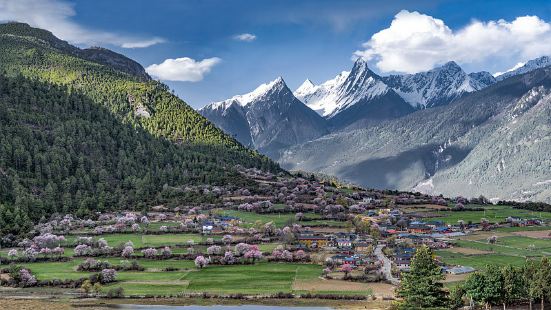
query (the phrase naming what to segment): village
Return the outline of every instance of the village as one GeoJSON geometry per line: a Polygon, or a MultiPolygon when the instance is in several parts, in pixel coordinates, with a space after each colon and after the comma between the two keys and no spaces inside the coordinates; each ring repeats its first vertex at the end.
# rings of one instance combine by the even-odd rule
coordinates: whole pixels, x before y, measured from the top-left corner
{"type": "Polygon", "coordinates": [[[35,227],[34,237],[18,240],[13,236],[4,236],[0,253],[0,295],[13,294],[13,288],[38,294],[62,294],[84,297],[157,297],[192,296],[209,293],[227,297],[286,294],[324,298],[394,300],[394,288],[399,285],[402,273],[408,271],[417,248],[426,246],[433,250],[447,282],[452,285],[499,257],[507,263],[520,261],[529,256],[547,255],[545,250],[551,247],[548,224],[551,214],[494,205],[482,197],[472,200],[390,191],[367,190],[305,175],[274,175],[257,170],[240,168],[241,173],[251,180],[247,187],[225,186],[200,186],[171,189],[175,194],[197,202],[190,204],[153,206],[144,211],[128,210],[97,214],[87,218],[80,218],[73,215],[55,215],[35,227]],[[516,247],[509,242],[516,241],[527,249],[517,246],[519,253],[510,253],[516,247]],[[530,251],[530,241],[535,243],[530,254],[519,255],[530,251]],[[205,281],[224,274],[211,283],[205,281]]]}

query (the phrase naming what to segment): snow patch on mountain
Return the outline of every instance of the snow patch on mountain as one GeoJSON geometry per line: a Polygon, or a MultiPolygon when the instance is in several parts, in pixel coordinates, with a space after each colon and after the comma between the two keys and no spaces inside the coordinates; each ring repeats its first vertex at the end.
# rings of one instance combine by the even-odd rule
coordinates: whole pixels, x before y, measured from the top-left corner
{"type": "Polygon", "coordinates": [[[495,83],[495,79],[487,72],[481,72],[466,74],[461,67],[454,62],[450,61],[442,66],[428,71],[414,74],[398,75],[391,75],[383,78],[383,81],[394,90],[407,102],[414,107],[419,108],[426,108],[449,103],[460,96],[465,93],[476,91],[495,83]]]}
{"type": "Polygon", "coordinates": [[[546,67],[551,65],[551,57],[547,56],[543,56],[529,61],[524,64],[519,63],[519,64],[506,72],[501,74],[496,72],[496,80],[499,81],[506,79],[513,76],[526,73],[537,69],[546,67]],[[521,65],[520,68],[516,66],[521,65]]]}
{"type": "Polygon", "coordinates": [[[222,108],[226,109],[233,104],[237,104],[243,107],[245,107],[267,95],[270,91],[275,90],[280,90],[286,87],[285,83],[282,77],[279,77],[274,80],[270,82],[262,84],[256,88],[256,89],[249,93],[241,95],[237,95],[229,99],[223,101],[211,103],[200,110],[209,109],[217,109],[222,108]]]}
{"type": "Polygon", "coordinates": [[[295,96],[309,107],[322,116],[329,118],[333,117],[337,114],[349,108],[360,101],[367,101],[387,93],[389,89],[386,84],[382,82],[381,78],[369,69],[367,63],[361,58],[355,62],[351,72],[343,71],[334,78],[320,85],[314,85],[310,80],[306,80],[294,93],[295,96]]]}
{"type": "Polygon", "coordinates": [[[479,90],[495,83],[496,79],[488,71],[476,72],[467,74],[462,68],[452,61],[447,63],[440,67],[424,72],[402,75],[393,75],[381,77],[372,72],[365,61],[359,59],[355,64],[351,72],[344,71],[332,79],[320,85],[316,85],[307,79],[294,93],[297,98],[302,101],[309,107],[326,118],[330,118],[352,106],[361,100],[367,100],[386,94],[389,89],[393,90],[408,103],[415,108],[426,108],[449,103],[463,94],[479,90]]]}
{"type": "Polygon", "coordinates": [[[343,71],[334,78],[325,82],[320,85],[314,85],[308,78],[294,93],[295,96],[313,110],[322,116],[327,116],[337,109],[338,94],[337,93],[338,88],[342,85],[350,73],[349,71],[343,71]]]}
{"type": "Polygon", "coordinates": [[[516,64],[516,65],[509,69],[504,72],[497,72],[492,75],[497,78],[499,76],[503,75],[503,74],[511,72],[516,70],[520,68],[526,64],[525,62],[520,62],[516,64]]]}

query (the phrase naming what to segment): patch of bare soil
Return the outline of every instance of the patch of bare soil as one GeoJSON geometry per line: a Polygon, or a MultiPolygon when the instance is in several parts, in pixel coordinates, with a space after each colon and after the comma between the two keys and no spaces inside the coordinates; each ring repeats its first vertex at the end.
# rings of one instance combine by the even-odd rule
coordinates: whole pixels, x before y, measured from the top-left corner
{"type": "Polygon", "coordinates": [[[443,282],[445,283],[454,282],[467,280],[465,279],[470,275],[468,274],[459,274],[457,275],[447,274],[444,281],[443,282]]]}
{"type": "MultiPolygon", "coordinates": [[[[0,309],[21,310],[34,310],[38,309],[43,310],[64,310],[75,309],[70,304],[61,302],[55,301],[36,299],[8,299],[0,299],[0,309]]],[[[93,308],[89,309],[92,310],[93,308]]]]}
{"type": "Polygon", "coordinates": [[[515,232],[512,234],[519,236],[534,238],[539,239],[551,239],[551,230],[543,230],[541,231],[521,231],[515,232]]]}
{"type": "Polygon", "coordinates": [[[298,280],[294,282],[293,287],[294,290],[319,291],[363,291],[367,292],[372,291],[375,296],[382,297],[394,297],[394,286],[384,283],[364,283],[339,280],[318,279],[320,280],[310,281],[298,280]]]}

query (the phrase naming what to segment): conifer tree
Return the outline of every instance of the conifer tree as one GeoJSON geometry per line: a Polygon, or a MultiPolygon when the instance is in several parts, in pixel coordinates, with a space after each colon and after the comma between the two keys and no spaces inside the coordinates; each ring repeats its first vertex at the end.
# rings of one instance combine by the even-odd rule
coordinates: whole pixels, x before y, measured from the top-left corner
{"type": "Polygon", "coordinates": [[[398,304],[398,308],[403,309],[443,309],[447,307],[448,303],[448,298],[447,293],[444,289],[441,281],[444,279],[441,269],[435,262],[432,251],[425,245],[417,249],[411,263],[410,271],[403,273],[400,285],[396,294],[404,300],[398,304]]]}

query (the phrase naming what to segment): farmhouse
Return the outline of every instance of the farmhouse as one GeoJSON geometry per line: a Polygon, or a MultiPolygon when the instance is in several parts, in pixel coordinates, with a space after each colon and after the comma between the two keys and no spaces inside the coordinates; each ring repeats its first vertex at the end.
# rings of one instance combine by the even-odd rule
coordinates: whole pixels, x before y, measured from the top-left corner
{"type": "Polygon", "coordinates": [[[423,223],[415,222],[413,222],[408,226],[407,231],[412,234],[427,234],[431,232],[432,230],[429,226],[423,223]]]}
{"type": "Polygon", "coordinates": [[[371,242],[365,241],[361,240],[363,241],[355,241],[353,244],[354,250],[358,252],[365,252],[369,251],[371,246],[371,242]]]}
{"type": "Polygon", "coordinates": [[[298,236],[297,241],[302,245],[308,248],[319,248],[326,247],[330,241],[327,237],[319,235],[302,235],[302,234],[298,236]]]}

